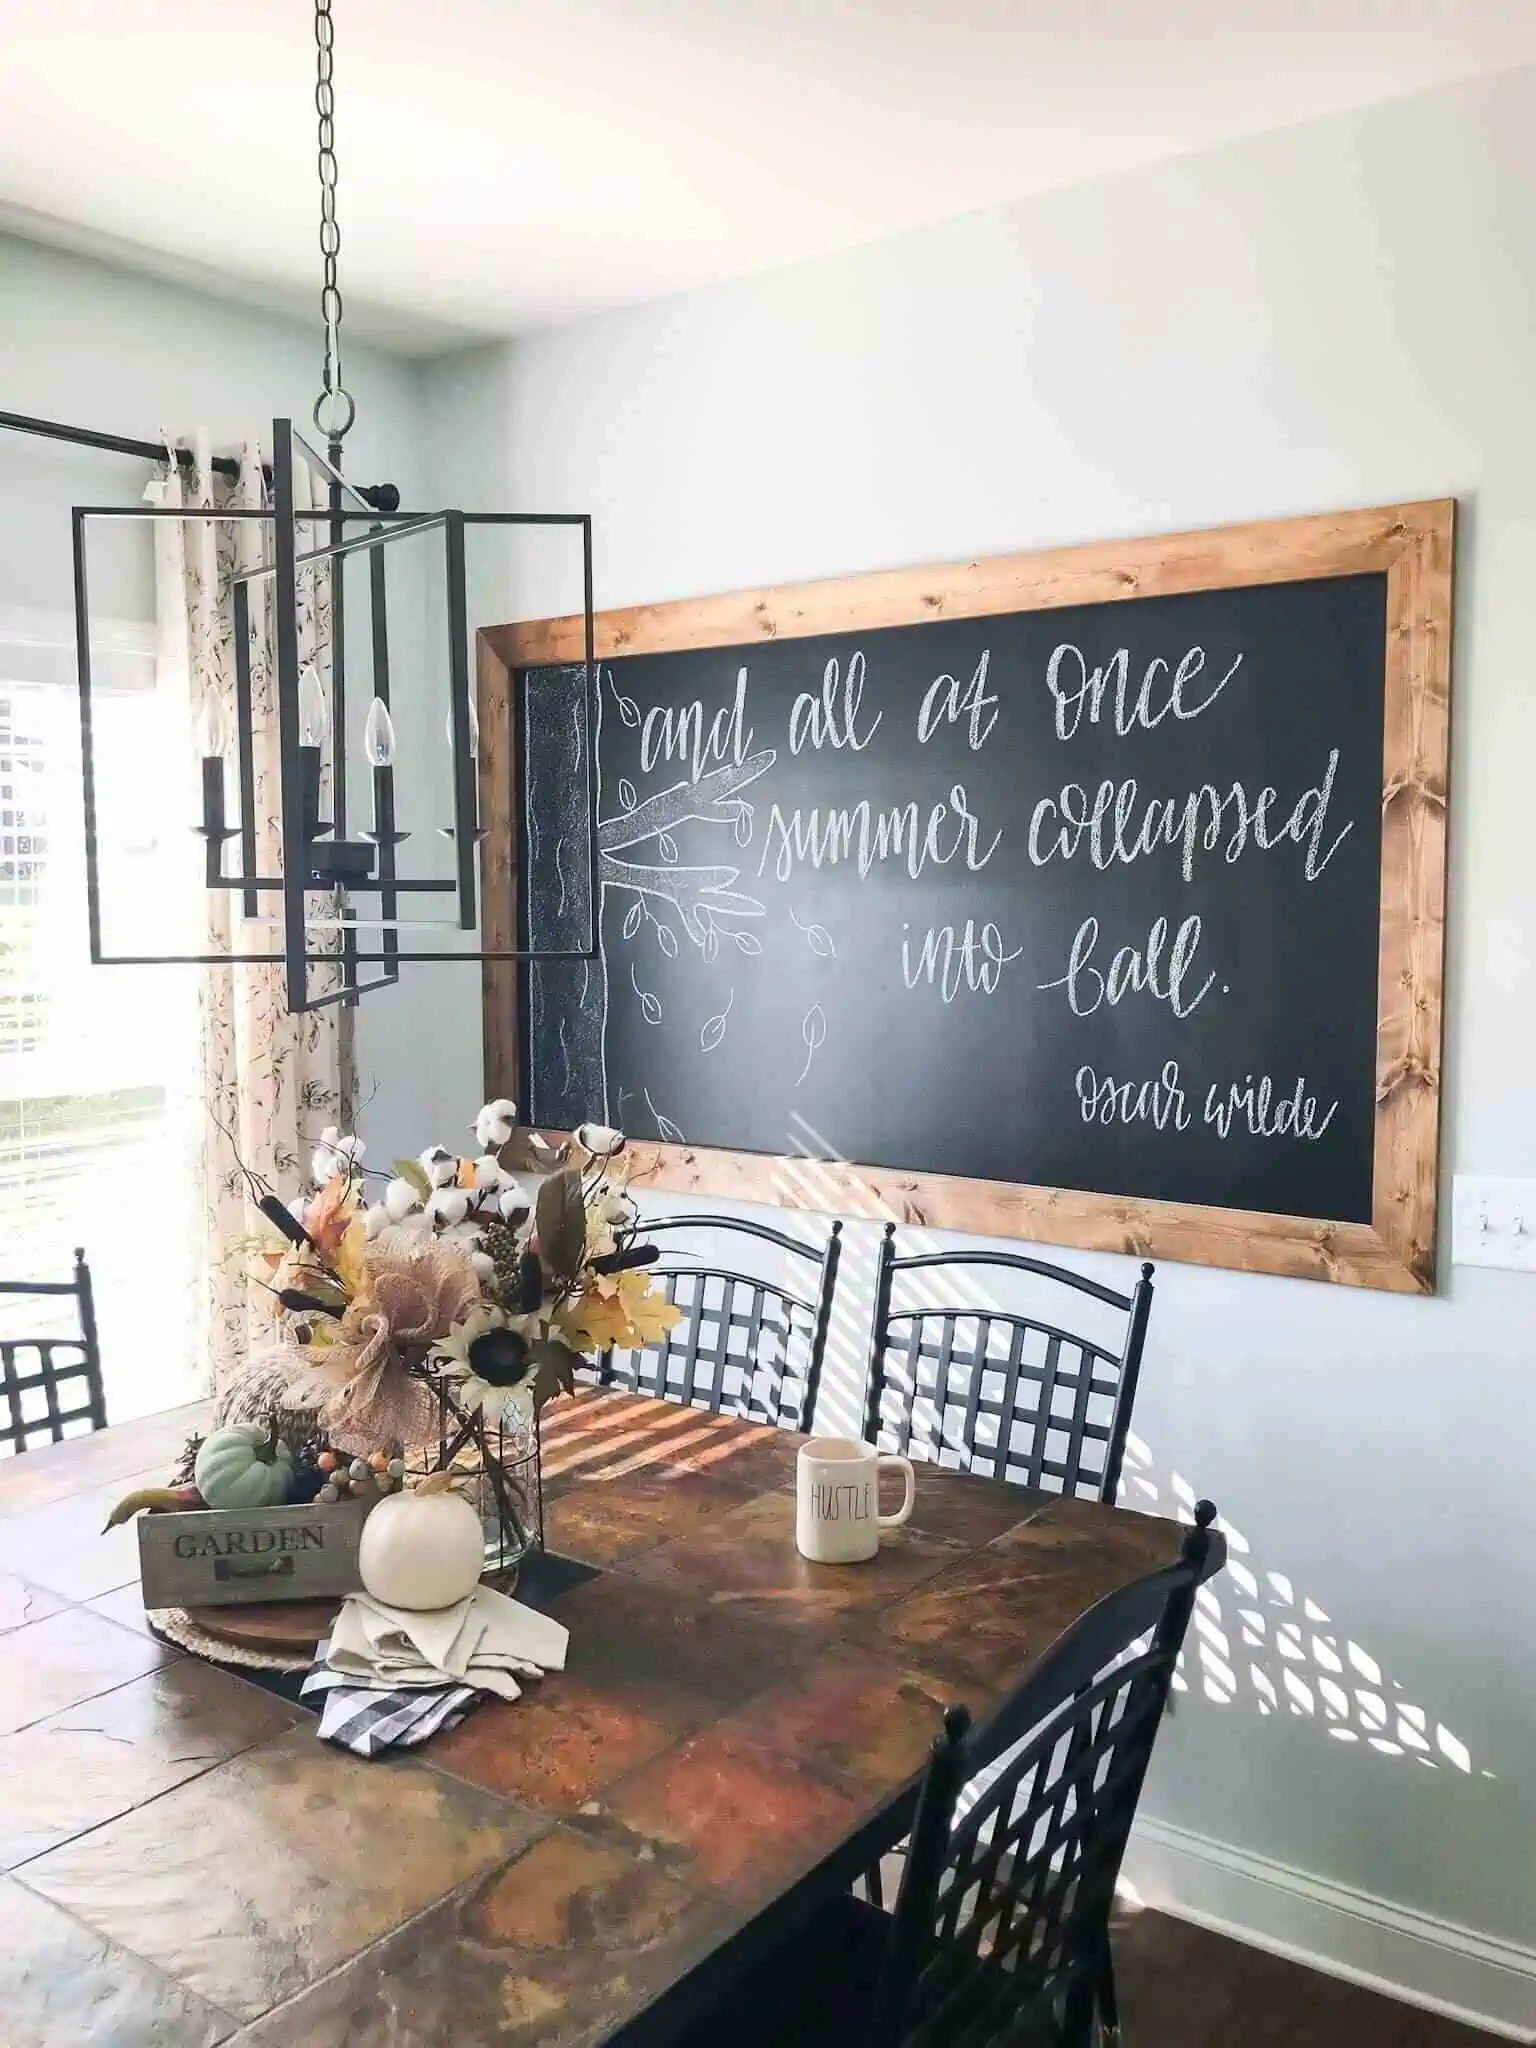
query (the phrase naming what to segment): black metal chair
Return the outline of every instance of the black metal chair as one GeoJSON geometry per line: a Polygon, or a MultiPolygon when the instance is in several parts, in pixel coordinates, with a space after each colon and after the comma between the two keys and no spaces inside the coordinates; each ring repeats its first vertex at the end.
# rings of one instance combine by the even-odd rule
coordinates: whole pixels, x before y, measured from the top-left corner
{"type": "Polygon", "coordinates": [[[1144,1263],[1136,1290],[1127,1296],[1067,1269],[1024,1255],[980,1249],[897,1255],[892,1224],[886,1227],[879,1250],[867,1388],[865,1434],[869,1441],[911,1457],[949,1463],[979,1474],[1115,1502],[1153,1295],[1153,1265],[1144,1263]],[[934,1304],[892,1306],[897,1276],[968,1269],[1027,1275],[1105,1305],[1127,1319],[1118,1344],[1077,1334],[1044,1312],[948,1304],[941,1290],[934,1304]]]}
{"type": "Polygon", "coordinates": [[[1079,2048],[1120,2037],[1108,1922],[1125,1847],[1199,1585],[1223,1567],[1227,1551],[1211,1503],[1201,1502],[1177,1560],[1101,1601],[1062,1636],[1011,1698],[978,1729],[962,1707],[949,1710],[923,1780],[895,1914],[855,1897],[842,1897],[798,1925],[683,2039],[685,2048],[945,2048],[1079,2048]]]}
{"type": "Polygon", "coordinates": [[[598,1383],[793,1431],[809,1429],[817,1400],[841,1248],[841,1222],[834,1222],[823,1246],[741,1217],[698,1215],[645,1220],[640,1231],[646,1242],[662,1240],[662,1256],[648,1271],[682,1313],[680,1320],[659,1343],[637,1350],[610,1349],[600,1360],[595,1376],[598,1383]],[[710,1261],[719,1255],[711,1247],[694,1257],[666,1243],[679,1232],[755,1239],[777,1248],[804,1276],[804,1284],[754,1275],[710,1261]]]}
{"type": "Polygon", "coordinates": [[[0,1338],[0,1456],[20,1454],[41,1444],[102,1429],[107,1423],[91,1278],[82,1248],[75,1248],[74,1278],[68,1282],[0,1282],[0,1296],[76,1297],[80,1335],[76,1338],[45,1336],[0,1338]],[[77,1405],[63,1406],[63,1398],[72,1398],[77,1405]]]}

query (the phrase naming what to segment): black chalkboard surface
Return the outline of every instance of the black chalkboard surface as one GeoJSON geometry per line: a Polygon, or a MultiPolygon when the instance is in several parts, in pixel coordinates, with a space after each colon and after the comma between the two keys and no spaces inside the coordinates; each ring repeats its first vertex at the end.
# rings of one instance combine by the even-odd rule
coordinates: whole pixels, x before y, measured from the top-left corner
{"type": "MultiPolygon", "coordinates": [[[[605,659],[596,685],[601,962],[532,964],[523,975],[525,1099],[546,1127],[602,1115],[638,1137],[772,1154],[803,1150],[891,1168],[1353,1223],[1372,1220],[1388,577],[1378,571],[605,659]]],[[[589,704],[570,667],[546,664],[518,674],[523,943],[583,947],[591,911],[584,855],[589,704]]]]}
{"type": "Polygon", "coordinates": [[[918,567],[481,628],[479,633],[487,1083],[551,1129],[602,1113],[631,1134],[627,1169],[639,1186],[895,1218],[899,1222],[1415,1293],[1435,1286],[1454,504],[1440,499],[918,567]]]}

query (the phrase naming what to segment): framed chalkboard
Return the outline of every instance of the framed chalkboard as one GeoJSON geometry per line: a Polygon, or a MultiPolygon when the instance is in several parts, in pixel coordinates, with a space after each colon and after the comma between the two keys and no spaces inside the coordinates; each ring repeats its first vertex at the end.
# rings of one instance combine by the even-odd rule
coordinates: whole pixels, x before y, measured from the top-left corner
{"type": "Polygon", "coordinates": [[[488,628],[479,645],[488,944],[582,951],[599,934],[599,959],[489,967],[485,984],[489,1083],[547,1129],[600,1115],[630,1132],[640,1173],[658,1187],[869,1212],[932,1225],[1404,1290],[1433,1287],[1445,844],[1452,504],[1446,500],[602,613],[594,673],[582,666],[579,618],[488,628]],[[580,858],[596,794],[599,901],[580,858]]]}

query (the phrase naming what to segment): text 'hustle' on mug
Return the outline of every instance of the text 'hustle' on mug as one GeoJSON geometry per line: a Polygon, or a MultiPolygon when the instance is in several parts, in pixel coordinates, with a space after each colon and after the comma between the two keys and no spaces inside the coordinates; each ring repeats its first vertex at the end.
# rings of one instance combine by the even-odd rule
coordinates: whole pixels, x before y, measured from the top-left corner
{"type": "Polygon", "coordinates": [[[881,1530],[901,1526],[911,1515],[915,1499],[915,1477],[911,1463],[905,1458],[880,1454],[864,1442],[832,1437],[813,1437],[799,1451],[797,1461],[797,1548],[811,1561],[834,1564],[867,1561],[877,1556],[881,1530]],[[887,1469],[901,1472],[905,1480],[902,1504],[894,1514],[882,1515],[879,1509],[879,1477],[887,1469]]]}

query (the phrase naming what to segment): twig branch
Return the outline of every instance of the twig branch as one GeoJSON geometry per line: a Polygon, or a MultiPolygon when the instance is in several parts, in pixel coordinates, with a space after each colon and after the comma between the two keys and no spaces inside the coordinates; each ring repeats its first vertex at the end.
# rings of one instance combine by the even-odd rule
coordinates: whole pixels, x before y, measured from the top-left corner
{"type": "Polygon", "coordinates": [[[739,802],[731,801],[735,792],[750,785],[775,764],[776,751],[766,748],[738,764],[725,764],[695,782],[681,782],[646,799],[631,811],[599,822],[598,847],[606,852],[628,846],[689,821],[717,824],[733,824],[742,811],[739,802]]]}
{"type": "Polygon", "coordinates": [[[670,868],[623,862],[605,853],[600,861],[600,878],[605,885],[632,890],[644,897],[653,897],[674,906],[692,943],[702,945],[708,930],[699,912],[706,908],[716,917],[754,917],[764,915],[763,905],[755,899],[732,891],[741,870],[731,867],[670,868]]]}

